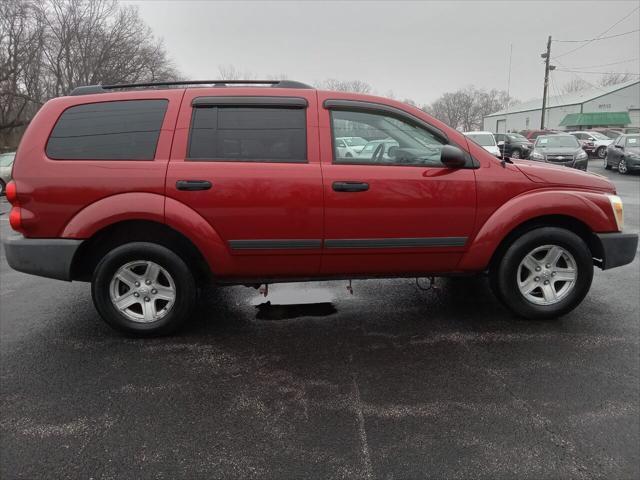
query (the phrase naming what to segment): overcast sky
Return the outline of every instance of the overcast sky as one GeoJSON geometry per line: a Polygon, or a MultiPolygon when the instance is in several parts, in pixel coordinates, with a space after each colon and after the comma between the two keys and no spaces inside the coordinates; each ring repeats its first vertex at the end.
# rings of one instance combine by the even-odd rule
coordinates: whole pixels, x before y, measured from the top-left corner
{"type": "MultiPolygon", "coordinates": [[[[582,40],[598,36],[638,6],[638,1],[442,1],[347,1],[265,1],[243,2],[203,1],[121,0],[138,6],[141,16],[164,42],[177,67],[190,79],[219,79],[218,66],[231,64],[243,71],[250,71],[261,77],[285,72],[289,78],[309,83],[328,78],[363,80],[372,85],[378,95],[387,95],[391,90],[396,97],[413,99],[420,104],[431,102],[445,92],[469,85],[507,90],[510,44],[513,48],[510,93],[522,101],[542,97],[543,65],[539,54],[545,50],[548,34],[559,40],[582,40]]],[[[640,34],[636,33],[594,42],[557,60],[558,68],[579,68],[584,71],[640,72],[640,34]]],[[[619,34],[640,28],[640,10],[636,11],[604,35],[619,34]]],[[[553,72],[550,95],[572,78],[573,73],[553,72]]],[[[552,43],[552,58],[581,45],[577,43],[552,43]]],[[[600,75],[580,72],[580,77],[595,84],[600,75]]]]}

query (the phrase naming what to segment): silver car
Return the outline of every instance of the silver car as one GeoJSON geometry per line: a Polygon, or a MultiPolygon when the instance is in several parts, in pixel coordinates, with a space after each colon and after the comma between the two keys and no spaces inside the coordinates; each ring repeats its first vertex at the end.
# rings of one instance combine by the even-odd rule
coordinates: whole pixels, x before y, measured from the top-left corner
{"type": "Polygon", "coordinates": [[[5,188],[7,183],[12,180],[12,169],[15,156],[15,152],[0,154],[0,195],[5,195],[5,188]]]}

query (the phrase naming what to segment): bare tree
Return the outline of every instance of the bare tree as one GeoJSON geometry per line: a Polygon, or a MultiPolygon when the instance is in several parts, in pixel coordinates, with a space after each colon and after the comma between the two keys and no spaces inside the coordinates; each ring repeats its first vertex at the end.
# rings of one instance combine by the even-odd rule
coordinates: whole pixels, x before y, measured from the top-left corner
{"type": "Polygon", "coordinates": [[[43,27],[38,8],[39,4],[32,1],[0,1],[0,132],[5,133],[9,130],[26,125],[43,101],[41,89],[39,84],[41,67],[40,58],[43,45],[43,27]]]}
{"type": "Polygon", "coordinates": [[[628,72],[623,73],[617,72],[611,72],[613,73],[608,73],[604,75],[600,79],[598,83],[601,86],[608,86],[615,85],[626,82],[635,78],[637,78],[628,72]]]}
{"type": "Polygon", "coordinates": [[[136,8],[119,4],[116,0],[0,0],[0,132],[7,143],[16,143],[8,139],[12,132],[27,124],[44,101],[55,96],[65,95],[78,85],[170,80],[179,78],[179,74],[169,59],[161,41],[154,38],[151,31],[140,18],[136,8]]]}
{"type": "Polygon", "coordinates": [[[317,83],[316,86],[321,89],[357,93],[365,93],[363,94],[371,93],[373,89],[370,84],[360,80],[341,80],[330,78],[317,83]]]}
{"type": "Polygon", "coordinates": [[[257,79],[257,75],[253,72],[246,70],[242,71],[230,63],[225,65],[219,65],[218,68],[220,79],[225,80],[253,80],[257,79]]]}
{"type": "Polygon", "coordinates": [[[586,90],[587,90],[593,87],[590,84],[584,80],[578,77],[574,77],[573,79],[566,83],[561,87],[561,92],[565,94],[586,90]]]}
{"type": "Polygon", "coordinates": [[[470,86],[453,92],[448,92],[444,94],[431,104],[423,107],[426,112],[454,128],[465,131],[475,130],[481,128],[484,116],[503,109],[509,104],[516,103],[503,91],[493,89],[488,91],[470,86]]]}

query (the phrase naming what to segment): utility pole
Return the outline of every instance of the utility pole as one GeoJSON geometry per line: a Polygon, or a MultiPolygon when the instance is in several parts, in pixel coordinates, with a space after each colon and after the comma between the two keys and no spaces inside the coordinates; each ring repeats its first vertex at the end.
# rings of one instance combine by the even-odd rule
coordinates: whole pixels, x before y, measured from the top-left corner
{"type": "Polygon", "coordinates": [[[545,115],[547,100],[549,78],[550,64],[551,42],[552,38],[550,35],[548,38],[546,53],[541,54],[541,57],[545,59],[545,74],[544,79],[543,98],[542,102],[541,123],[540,129],[544,131],[545,125],[545,115]]]}

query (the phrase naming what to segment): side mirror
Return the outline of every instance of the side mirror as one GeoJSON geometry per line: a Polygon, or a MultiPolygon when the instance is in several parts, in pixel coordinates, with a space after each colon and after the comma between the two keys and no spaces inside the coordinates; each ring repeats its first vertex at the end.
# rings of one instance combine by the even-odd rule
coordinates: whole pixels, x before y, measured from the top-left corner
{"type": "Polygon", "coordinates": [[[396,155],[398,148],[397,146],[393,145],[388,148],[387,153],[388,156],[394,158],[396,155]]]}
{"type": "Polygon", "coordinates": [[[622,151],[623,147],[622,145],[616,145],[618,144],[614,145],[615,148],[620,149],[621,149],[622,151]]]}
{"type": "Polygon", "coordinates": [[[451,145],[444,145],[441,151],[441,161],[444,166],[448,168],[455,169],[464,167],[467,163],[467,157],[465,153],[459,148],[455,146],[451,145]]]}

